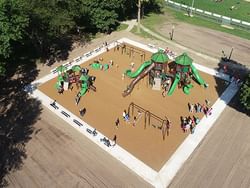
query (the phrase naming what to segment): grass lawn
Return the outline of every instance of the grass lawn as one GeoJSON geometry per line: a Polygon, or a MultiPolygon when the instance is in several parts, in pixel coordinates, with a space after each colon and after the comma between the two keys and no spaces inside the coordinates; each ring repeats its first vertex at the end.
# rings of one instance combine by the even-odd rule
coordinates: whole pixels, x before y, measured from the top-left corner
{"type": "MultiPolygon", "coordinates": [[[[226,16],[250,22],[250,2],[248,2],[244,0],[224,0],[221,2],[217,2],[214,0],[197,0],[195,1],[194,2],[194,7],[197,8],[208,11],[212,12],[226,16]],[[233,8],[233,9],[230,8],[234,7],[233,8]]],[[[173,1],[184,4],[190,6],[191,6],[192,2],[192,0],[171,0],[173,1]]]]}
{"type": "Polygon", "coordinates": [[[128,25],[123,23],[122,23],[117,27],[116,31],[120,31],[124,30],[128,28],[128,25]]]}
{"type": "Polygon", "coordinates": [[[189,17],[185,15],[184,14],[182,11],[176,11],[170,8],[166,8],[165,11],[166,14],[165,15],[161,14],[150,14],[147,16],[142,20],[142,24],[144,25],[155,32],[159,34],[154,27],[158,25],[158,24],[162,24],[164,21],[168,21],[169,17],[171,17],[171,22],[173,22],[173,19],[177,21],[180,21],[188,23],[195,25],[204,27],[220,31],[228,33],[250,40],[250,32],[247,32],[247,31],[235,28],[236,29],[229,29],[219,26],[221,25],[214,22],[206,20],[203,18],[198,17],[200,16],[189,17]]]}
{"type": "Polygon", "coordinates": [[[148,33],[141,29],[140,33],[137,32],[137,26],[134,26],[131,31],[133,33],[142,37],[147,38],[154,39],[158,40],[158,39],[148,33]]]}

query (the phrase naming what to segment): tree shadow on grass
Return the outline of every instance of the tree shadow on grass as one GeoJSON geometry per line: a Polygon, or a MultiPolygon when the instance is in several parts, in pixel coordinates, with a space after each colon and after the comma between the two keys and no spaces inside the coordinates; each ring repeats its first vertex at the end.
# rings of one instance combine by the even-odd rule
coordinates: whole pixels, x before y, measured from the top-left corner
{"type": "Polygon", "coordinates": [[[36,99],[30,97],[23,89],[24,85],[31,83],[35,79],[38,74],[38,71],[34,62],[24,57],[22,58],[13,58],[12,61],[17,63],[8,62],[7,73],[5,77],[0,77],[1,88],[0,91],[0,159],[0,187],[6,186],[9,184],[5,178],[9,173],[22,167],[23,159],[27,158],[26,153],[25,145],[31,138],[31,134],[33,133],[34,129],[33,125],[39,118],[42,109],[40,101],[36,99]]]}
{"type": "Polygon", "coordinates": [[[45,65],[51,66],[56,62],[60,61],[64,61],[68,59],[69,53],[71,51],[74,49],[74,45],[77,44],[80,46],[82,46],[89,43],[91,40],[91,36],[93,35],[86,33],[82,34],[77,35],[77,34],[65,37],[58,39],[56,39],[50,47],[48,52],[45,55],[45,57],[42,57],[42,62],[44,62],[47,64],[45,65]]]}

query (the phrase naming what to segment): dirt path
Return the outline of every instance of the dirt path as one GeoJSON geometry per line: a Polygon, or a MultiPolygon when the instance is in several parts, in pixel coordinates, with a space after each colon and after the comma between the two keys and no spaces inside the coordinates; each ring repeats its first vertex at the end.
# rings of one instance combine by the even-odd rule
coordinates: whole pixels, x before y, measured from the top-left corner
{"type": "MultiPolygon", "coordinates": [[[[222,55],[222,49],[228,57],[233,46],[233,52],[231,58],[239,63],[246,65],[250,68],[250,61],[249,63],[250,55],[250,40],[243,39],[229,34],[217,31],[188,24],[185,23],[175,22],[174,37],[174,41],[184,46],[195,50],[198,52],[203,53],[215,58],[219,59],[222,55]]],[[[166,22],[156,28],[158,32],[167,37],[168,37],[171,30],[173,23],[166,22]]]]}
{"type": "Polygon", "coordinates": [[[131,187],[150,187],[149,185],[119,162],[97,146],[62,120],[47,109],[44,109],[42,115],[41,120],[35,124],[35,130],[31,140],[26,146],[27,154],[27,158],[23,162],[23,167],[19,170],[8,175],[7,179],[9,183],[9,187],[122,187],[126,186],[131,187]]]}

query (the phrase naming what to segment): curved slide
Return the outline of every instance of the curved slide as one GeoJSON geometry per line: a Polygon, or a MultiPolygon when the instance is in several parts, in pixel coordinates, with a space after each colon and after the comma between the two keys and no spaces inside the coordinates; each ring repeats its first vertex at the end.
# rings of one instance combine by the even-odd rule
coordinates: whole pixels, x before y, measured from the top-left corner
{"type": "Polygon", "coordinates": [[[83,83],[81,89],[79,93],[80,93],[80,96],[82,96],[87,92],[88,88],[88,87],[87,83],[83,83]]]}
{"type": "Polygon", "coordinates": [[[132,72],[131,72],[130,68],[129,70],[126,70],[125,75],[126,75],[131,78],[135,78],[136,77],[147,67],[152,64],[152,63],[151,59],[150,61],[146,61],[142,64],[140,66],[136,71],[132,72]]]}
{"type": "Polygon", "coordinates": [[[122,93],[123,97],[125,97],[131,93],[133,89],[136,84],[137,83],[149,73],[151,69],[153,69],[155,67],[155,63],[151,63],[151,65],[144,70],[142,70],[144,71],[140,73],[139,76],[138,76],[131,82],[127,88],[123,93],[123,95],[122,93]]]}
{"type": "Polygon", "coordinates": [[[171,86],[171,87],[168,93],[168,96],[171,96],[175,89],[180,80],[180,75],[178,72],[175,76],[175,79],[172,85],[171,86]]]}
{"type": "Polygon", "coordinates": [[[191,65],[191,69],[193,74],[195,78],[199,84],[205,86],[206,83],[205,82],[201,77],[197,70],[194,66],[194,65],[191,64],[190,67],[191,65]]]}

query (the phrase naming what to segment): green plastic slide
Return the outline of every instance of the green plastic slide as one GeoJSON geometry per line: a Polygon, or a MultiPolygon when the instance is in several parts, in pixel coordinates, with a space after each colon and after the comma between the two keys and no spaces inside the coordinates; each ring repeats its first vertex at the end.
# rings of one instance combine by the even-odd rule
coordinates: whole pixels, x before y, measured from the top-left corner
{"type": "Polygon", "coordinates": [[[87,92],[87,88],[86,87],[82,87],[80,91],[80,96],[82,96],[87,92]]]}
{"type": "Polygon", "coordinates": [[[205,82],[201,77],[198,72],[196,68],[191,64],[190,67],[191,65],[191,69],[193,74],[195,78],[199,84],[204,86],[207,84],[205,82]]]}
{"type": "Polygon", "coordinates": [[[55,87],[58,91],[61,87],[61,84],[59,80],[57,83],[56,81],[55,87]]]}
{"type": "Polygon", "coordinates": [[[180,80],[180,75],[178,72],[175,76],[175,79],[172,85],[171,86],[171,87],[168,93],[168,96],[171,96],[173,93],[177,85],[180,80]]]}
{"type": "Polygon", "coordinates": [[[58,82],[63,82],[64,80],[63,76],[59,75],[58,78],[58,82]]]}
{"type": "Polygon", "coordinates": [[[142,64],[140,66],[136,71],[132,72],[130,71],[132,70],[126,70],[125,75],[126,75],[131,78],[135,78],[136,77],[147,67],[152,64],[152,63],[151,59],[150,61],[146,61],[142,64]]]}
{"type": "Polygon", "coordinates": [[[88,86],[86,82],[84,82],[81,87],[80,94],[80,96],[83,96],[87,91],[88,90],[88,86]]]}
{"type": "Polygon", "coordinates": [[[189,85],[185,85],[183,88],[183,92],[188,95],[190,94],[190,89],[194,87],[193,86],[192,84],[187,84],[189,85]]]}

